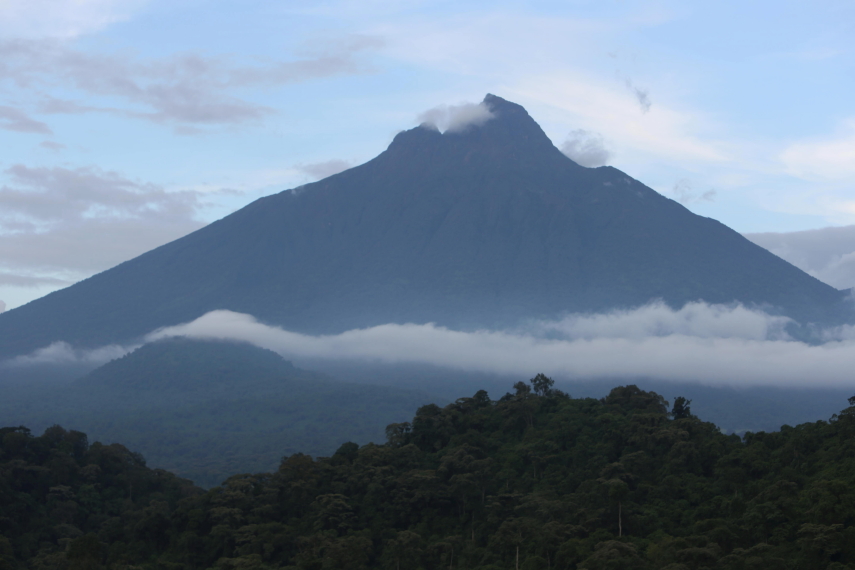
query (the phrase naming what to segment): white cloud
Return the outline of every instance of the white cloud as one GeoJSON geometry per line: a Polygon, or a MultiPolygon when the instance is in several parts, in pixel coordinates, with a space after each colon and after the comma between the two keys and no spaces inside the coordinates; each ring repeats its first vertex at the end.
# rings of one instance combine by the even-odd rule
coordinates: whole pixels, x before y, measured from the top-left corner
{"type": "Polygon", "coordinates": [[[5,312],[6,308],[6,304],[4,301],[0,300],[0,313],[5,312]]]}
{"type": "Polygon", "coordinates": [[[460,132],[465,130],[469,127],[476,127],[482,125],[494,116],[484,103],[462,103],[457,105],[441,105],[428,110],[418,115],[417,122],[432,126],[443,132],[460,132]]]}
{"type": "Polygon", "coordinates": [[[561,146],[559,150],[579,165],[587,167],[597,167],[606,165],[613,154],[607,149],[603,138],[601,134],[581,129],[577,129],[570,132],[567,138],[561,146]]]}
{"type": "Polygon", "coordinates": [[[456,331],[430,324],[389,324],[327,336],[309,336],[258,323],[251,315],[214,310],[193,322],[160,330],[149,335],[148,341],[174,336],[249,342],[292,358],[357,359],[390,363],[413,362],[484,372],[532,374],[536,372],[582,378],[631,378],[648,377],[666,380],[738,385],[852,385],[851,371],[855,365],[855,341],[837,341],[815,346],[788,339],[783,331],[784,320],[739,306],[723,307],[694,304],[677,312],[660,304],[615,314],[571,317],[559,323],[542,323],[526,331],[456,331]]]}

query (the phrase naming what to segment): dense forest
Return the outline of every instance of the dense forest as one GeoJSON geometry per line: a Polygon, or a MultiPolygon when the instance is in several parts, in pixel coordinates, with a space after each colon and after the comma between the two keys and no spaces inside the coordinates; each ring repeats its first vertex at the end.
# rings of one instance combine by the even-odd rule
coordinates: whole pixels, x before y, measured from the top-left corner
{"type": "Polygon", "coordinates": [[[728,435],[693,415],[688,399],[678,398],[671,405],[659,395],[630,386],[616,388],[604,399],[575,399],[555,389],[550,379],[540,374],[494,402],[482,391],[444,406],[423,405],[411,422],[389,425],[386,445],[344,443],[331,457],[314,459],[300,453],[285,456],[274,473],[236,475],[207,492],[165,471],[146,468],[142,457],[119,445],[88,444],[85,434],[54,426],[37,438],[24,428],[0,429],[0,569],[60,570],[137,568],[300,569],[604,569],[841,570],[855,567],[855,402],[831,419],[768,432],[728,435]]]}
{"type": "Polygon", "coordinates": [[[38,432],[56,423],[85,432],[93,439],[120,443],[144,455],[151,464],[169,470],[208,489],[237,472],[274,470],[283,455],[301,452],[316,455],[330,455],[345,441],[383,441],[385,425],[411,417],[418,407],[433,400],[425,393],[388,386],[347,383],[297,368],[274,352],[248,344],[171,339],[149,343],[66,384],[40,386],[38,382],[0,383],[0,419],[3,425],[24,425],[38,432]]]}

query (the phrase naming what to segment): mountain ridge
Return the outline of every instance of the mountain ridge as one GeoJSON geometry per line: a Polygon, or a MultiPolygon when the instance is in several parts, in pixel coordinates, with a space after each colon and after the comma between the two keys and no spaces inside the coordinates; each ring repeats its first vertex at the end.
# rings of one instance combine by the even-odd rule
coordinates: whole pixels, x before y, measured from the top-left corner
{"type": "Polygon", "coordinates": [[[533,318],[553,318],[569,312],[593,312],[632,307],[660,298],[674,306],[699,299],[712,303],[741,302],[780,311],[802,322],[841,322],[843,293],[811,277],[714,220],[698,216],[613,167],[584,168],[561,153],[522,107],[490,94],[483,101],[494,117],[480,125],[442,133],[426,124],[399,133],[384,152],[364,164],[319,181],[259,199],[225,218],[72,286],[0,315],[0,359],[22,354],[60,340],[88,348],[135,339],[155,329],[194,319],[211,310],[224,309],[251,314],[264,322],[313,335],[392,322],[435,322],[455,328],[500,328],[533,318]]]}

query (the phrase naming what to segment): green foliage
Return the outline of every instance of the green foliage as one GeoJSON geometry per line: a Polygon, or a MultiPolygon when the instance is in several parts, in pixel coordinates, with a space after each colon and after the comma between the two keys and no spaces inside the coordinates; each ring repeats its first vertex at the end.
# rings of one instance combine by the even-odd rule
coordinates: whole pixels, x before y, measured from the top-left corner
{"type": "Polygon", "coordinates": [[[442,406],[423,405],[411,422],[390,426],[387,445],[345,443],[330,457],[317,459],[298,453],[285,456],[274,473],[236,475],[204,494],[165,472],[148,470],[140,457],[119,446],[87,445],[85,436],[53,426],[37,439],[24,428],[0,429],[0,563],[7,567],[96,568],[107,567],[255,569],[534,569],[743,570],[753,569],[838,570],[855,567],[855,406],[845,410],[832,420],[783,428],[780,432],[727,435],[688,412],[674,413],[660,395],[630,386],[616,388],[604,399],[576,399],[555,390],[541,376],[494,402],[483,393],[442,406]]]}

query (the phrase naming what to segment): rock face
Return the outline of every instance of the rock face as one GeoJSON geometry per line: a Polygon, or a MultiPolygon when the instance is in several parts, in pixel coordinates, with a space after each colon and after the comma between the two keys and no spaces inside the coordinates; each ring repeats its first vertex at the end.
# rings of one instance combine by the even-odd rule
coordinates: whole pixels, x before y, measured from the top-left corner
{"type": "Polygon", "coordinates": [[[805,322],[839,321],[843,295],[713,220],[698,216],[612,167],[582,168],[560,152],[521,106],[489,94],[484,101],[494,117],[483,124],[444,134],[426,124],[398,134],[387,150],[367,163],[312,184],[263,198],[200,230],[72,286],[0,315],[0,358],[26,353],[60,339],[85,348],[128,340],[162,326],[188,321],[216,308],[240,311],[292,330],[311,333],[332,332],[390,322],[433,322],[462,328],[507,326],[529,318],[551,318],[563,313],[636,306],[658,298],[676,306],[696,300],[758,304],[805,322]]]}

